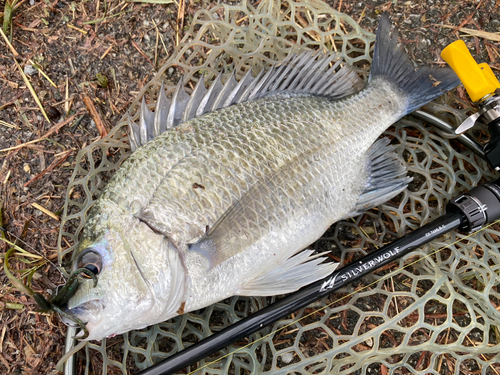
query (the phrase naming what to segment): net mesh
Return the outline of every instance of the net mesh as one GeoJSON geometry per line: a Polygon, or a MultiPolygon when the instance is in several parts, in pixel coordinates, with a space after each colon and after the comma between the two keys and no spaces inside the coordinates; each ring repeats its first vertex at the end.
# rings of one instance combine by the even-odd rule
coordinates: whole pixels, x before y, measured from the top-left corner
{"type": "MultiPolygon", "coordinates": [[[[500,296],[497,290],[500,256],[495,246],[500,233],[491,227],[469,237],[453,232],[412,253],[379,271],[299,311],[189,368],[201,374],[406,374],[440,374],[499,373],[493,366],[500,358],[500,296]],[[222,355],[228,355],[223,360],[210,363],[222,355]]],[[[170,60],[141,92],[130,108],[131,116],[137,120],[140,101],[144,95],[150,103],[156,98],[161,83],[165,82],[168,93],[172,93],[178,80],[185,75],[186,91],[192,90],[201,74],[211,79],[220,71],[230,74],[234,69],[240,79],[249,68],[257,72],[272,62],[282,60],[294,49],[337,50],[347,62],[359,67],[362,75],[370,60],[369,52],[375,37],[361,28],[349,17],[335,11],[322,2],[308,1],[307,3],[262,0],[256,8],[245,1],[238,5],[222,5],[197,13],[188,32],[170,60]]],[[[483,181],[494,177],[483,160],[453,140],[444,139],[416,118],[406,117],[386,132],[414,179],[408,189],[390,202],[351,220],[337,223],[313,245],[318,251],[329,251],[342,265],[350,262],[442,215],[449,199],[483,181]]],[[[134,373],[172,355],[275,301],[277,297],[234,297],[196,312],[179,316],[167,322],[98,342],[87,343],[80,355],[79,373],[92,374],[134,373]]],[[[81,150],[68,189],[59,239],[59,261],[68,261],[90,209],[110,176],[130,153],[125,118],[105,138],[81,150]]],[[[427,110],[457,125],[464,119],[466,110],[454,110],[449,97],[430,105],[427,110]]]]}

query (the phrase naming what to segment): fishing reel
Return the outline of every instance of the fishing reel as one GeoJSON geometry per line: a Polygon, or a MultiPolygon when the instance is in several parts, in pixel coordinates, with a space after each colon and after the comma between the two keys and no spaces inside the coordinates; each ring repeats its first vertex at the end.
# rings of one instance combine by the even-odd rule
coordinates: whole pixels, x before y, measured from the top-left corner
{"type": "Polygon", "coordinates": [[[458,40],[446,47],[441,54],[442,58],[446,61],[459,77],[472,101],[476,103],[479,108],[479,110],[467,118],[455,131],[456,134],[461,134],[472,128],[480,120],[487,124],[488,130],[490,134],[490,140],[483,148],[485,158],[496,171],[500,171],[500,83],[487,63],[477,64],[462,40],[458,40]]]}

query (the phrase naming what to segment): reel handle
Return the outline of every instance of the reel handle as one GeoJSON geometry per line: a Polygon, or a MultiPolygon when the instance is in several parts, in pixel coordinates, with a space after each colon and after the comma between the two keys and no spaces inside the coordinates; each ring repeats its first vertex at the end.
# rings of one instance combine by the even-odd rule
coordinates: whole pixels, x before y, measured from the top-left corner
{"type": "Polygon", "coordinates": [[[485,145],[484,150],[485,156],[489,163],[496,171],[500,171],[500,83],[487,63],[477,64],[462,40],[458,40],[447,46],[441,53],[442,58],[446,61],[455,72],[460,79],[467,91],[472,101],[477,103],[479,110],[467,118],[455,131],[456,134],[460,134],[472,128],[478,119],[482,118],[488,126],[490,134],[490,141],[485,145]]]}
{"type": "Polygon", "coordinates": [[[480,102],[495,94],[496,89],[500,87],[500,83],[487,63],[477,64],[465,44],[463,40],[457,40],[449,45],[441,51],[441,56],[455,72],[460,79],[466,89],[468,94],[473,102],[480,102]]]}

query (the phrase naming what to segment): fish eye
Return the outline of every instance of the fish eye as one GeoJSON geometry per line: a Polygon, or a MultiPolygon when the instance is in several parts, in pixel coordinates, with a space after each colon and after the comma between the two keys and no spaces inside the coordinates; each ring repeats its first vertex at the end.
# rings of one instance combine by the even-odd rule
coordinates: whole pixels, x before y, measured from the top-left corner
{"type": "MultiPolygon", "coordinates": [[[[77,263],[77,269],[85,268],[92,272],[93,274],[98,275],[102,268],[102,259],[100,254],[93,249],[89,248],[90,249],[86,249],[79,255],[77,263]]],[[[82,273],[83,277],[91,279],[87,274],[82,273]]]]}

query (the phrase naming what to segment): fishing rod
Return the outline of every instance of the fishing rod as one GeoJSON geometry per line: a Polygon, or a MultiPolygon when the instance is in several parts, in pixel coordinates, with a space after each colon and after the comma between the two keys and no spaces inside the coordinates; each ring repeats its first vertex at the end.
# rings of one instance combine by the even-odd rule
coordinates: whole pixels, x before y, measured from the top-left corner
{"type": "MultiPolygon", "coordinates": [[[[468,233],[473,233],[495,222],[500,219],[500,178],[475,187],[468,192],[461,194],[450,201],[444,215],[407,235],[356,261],[334,272],[327,277],[303,288],[226,328],[137,374],[138,375],[167,375],[172,374],[228,346],[239,339],[246,337],[268,325],[330,294],[392,262],[439,237],[453,230],[457,230],[468,233]]],[[[477,64],[470,54],[463,41],[456,41],[443,50],[442,57],[457,73],[472,100],[478,104],[480,110],[469,117],[454,131],[458,135],[473,127],[479,118],[486,120],[491,137],[489,142],[482,149],[476,141],[469,142],[468,146],[477,152],[481,157],[485,158],[496,171],[500,171],[500,84],[487,64],[477,64]]],[[[425,112],[421,112],[417,116],[425,118],[425,112]]],[[[439,124],[440,129],[447,125],[439,124]]]]}
{"type": "Polygon", "coordinates": [[[149,368],[138,373],[137,375],[170,375],[228,346],[234,342],[251,334],[287,315],[307,306],[321,298],[330,294],[390,263],[431,241],[453,230],[457,229],[471,233],[476,231],[500,219],[500,178],[494,181],[474,188],[467,193],[459,195],[448,204],[446,214],[430,223],[362,258],[334,272],[329,276],[303,288],[243,319],[149,368]]]}

